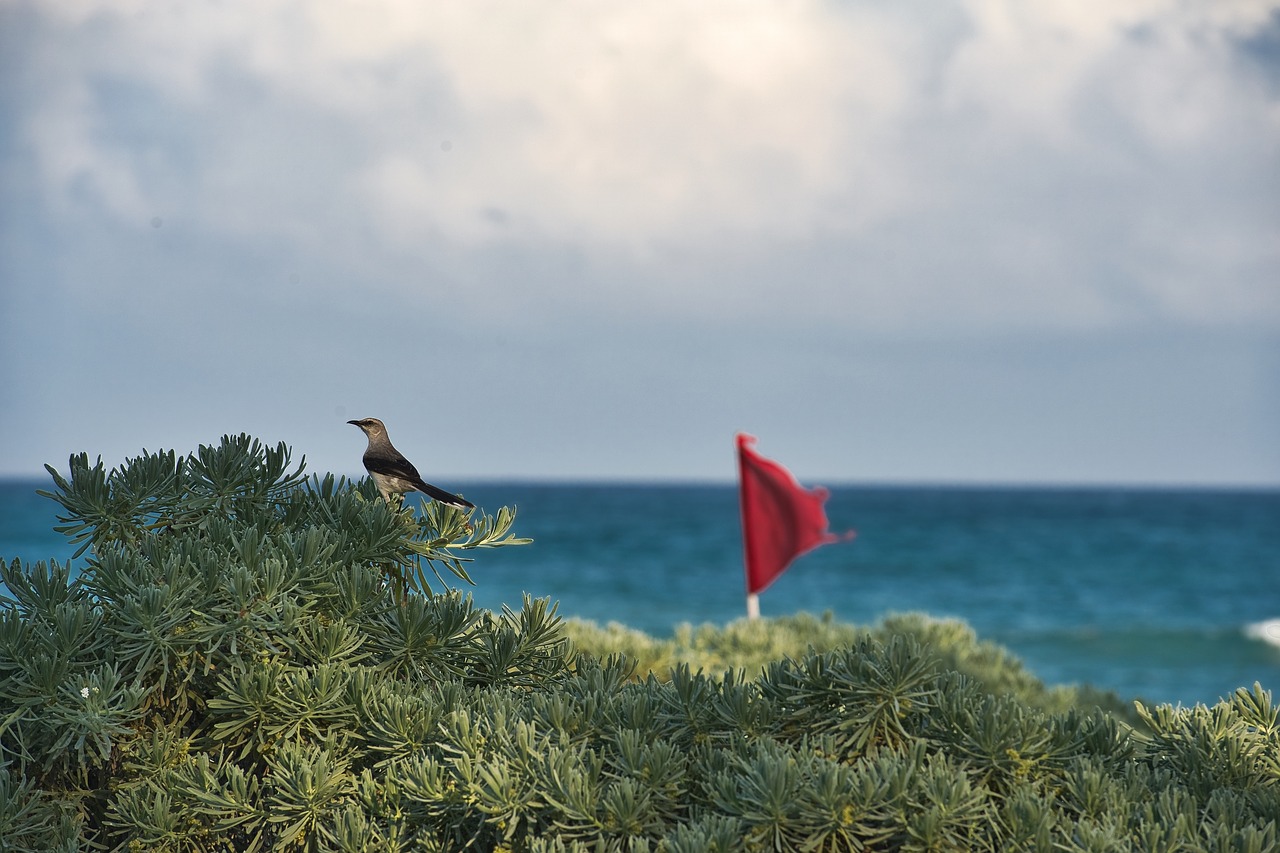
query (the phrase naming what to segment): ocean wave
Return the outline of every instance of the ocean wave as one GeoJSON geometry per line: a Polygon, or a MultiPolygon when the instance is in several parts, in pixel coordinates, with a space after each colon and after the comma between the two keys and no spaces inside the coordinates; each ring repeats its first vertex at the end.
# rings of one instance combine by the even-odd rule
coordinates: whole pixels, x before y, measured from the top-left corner
{"type": "Polygon", "coordinates": [[[1251,639],[1262,641],[1270,645],[1280,647],[1280,618],[1274,618],[1245,625],[1244,634],[1251,639]]]}

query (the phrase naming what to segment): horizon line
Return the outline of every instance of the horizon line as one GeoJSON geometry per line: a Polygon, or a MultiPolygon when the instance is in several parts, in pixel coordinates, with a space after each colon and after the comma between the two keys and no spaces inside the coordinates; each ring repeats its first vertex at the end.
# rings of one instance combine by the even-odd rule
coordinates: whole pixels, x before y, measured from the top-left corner
{"type": "MultiPolygon", "coordinates": [[[[796,477],[807,488],[824,487],[830,489],[874,489],[1037,490],[1192,491],[1215,492],[1280,492],[1280,483],[1223,480],[1203,481],[1153,481],[1147,480],[923,478],[917,477],[850,479],[816,479],[796,477]]],[[[581,487],[666,487],[677,486],[700,487],[730,487],[738,485],[736,477],[671,476],[667,477],[613,474],[568,476],[562,475],[453,475],[445,473],[434,475],[438,480],[475,486],[506,485],[581,487]]],[[[28,474],[0,473],[0,484],[35,483],[51,483],[47,474],[28,474]]],[[[357,481],[366,477],[365,473],[308,471],[308,477],[331,475],[357,481]]]]}

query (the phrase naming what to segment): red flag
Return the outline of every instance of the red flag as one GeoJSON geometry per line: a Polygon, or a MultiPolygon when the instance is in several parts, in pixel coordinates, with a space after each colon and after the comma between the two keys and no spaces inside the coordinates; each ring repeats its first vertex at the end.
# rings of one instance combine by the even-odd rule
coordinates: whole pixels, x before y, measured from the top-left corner
{"type": "Polygon", "coordinates": [[[759,455],[753,448],[757,438],[740,432],[736,437],[739,454],[740,498],[748,595],[753,595],[764,590],[785,571],[795,558],[819,546],[853,538],[852,530],[842,536],[829,532],[824,504],[830,492],[824,488],[804,489],[785,467],[759,455]]]}

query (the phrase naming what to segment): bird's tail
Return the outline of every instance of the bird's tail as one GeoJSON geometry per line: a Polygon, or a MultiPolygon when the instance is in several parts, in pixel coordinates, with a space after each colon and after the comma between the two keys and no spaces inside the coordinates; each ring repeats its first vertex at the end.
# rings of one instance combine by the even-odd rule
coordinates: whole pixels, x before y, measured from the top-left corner
{"type": "Polygon", "coordinates": [[[459,496],[450,493],[444,490],[425,482],[419,483],[419,490],[433,499],[441,503],[461,508],[474,508],[474,504],[459,496]]]}

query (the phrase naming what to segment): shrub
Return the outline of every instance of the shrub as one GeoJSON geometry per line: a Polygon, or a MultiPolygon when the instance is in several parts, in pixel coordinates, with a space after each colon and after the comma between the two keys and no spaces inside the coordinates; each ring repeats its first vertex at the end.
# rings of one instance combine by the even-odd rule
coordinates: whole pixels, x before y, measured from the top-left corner
{"type": "Polygon", "coordinates": [[[1046,686],[1006,649],[992,642],[979,640],[970,626],[956,619],[940,620],[921,613],[892,614],[875,626],[861,627],[835,621],[829,612],[818,618],[807,613],[757,620],[739,619],[724,626],[680,624],[669,638],[656,638],[617,623],[602,626],[586,620],[566,620],[565,631],[578,648],[599,655],[621,651],[636,661],[638,678],[651,674],[664,681],[679,663],[715,674],[732,668],[756,673],[772,662],[850,646],[867,637],[885,644],[895,637],[910,637],[932,651],[937,671],[961,672],[990,692],[1014,696],[1021,702],[1053,713],[1100,707],[1132,724],[1139,720],[1132,706],[1114,694],[1082,686],[1046,686]]]}
{"type": "Polygon", "coordinates": [[[1080,694],[1049,692],[1014,660],[958,623],[897,616],[868,631],[809,617],[680,630],[672,641],[658,641],[620,627],[565,626],[547,600],[526,599],[520,611],[483,612],[457,590],[432,591],[427,578],[470,577],[462,559],[476,548],[511,545],[512,511],[484,517],[429,506],[423,513],[386,506],[369,484],[302,477],[283,445],[271,450],[241,435],[185,458],[148,453],[111,472],[73,456],[70,480],[54,474],[63,530],[93,550],[85,571],[72,581],[68,565],[0,565],[7,594],[0,618],[0,848],[7,850],[502,850],[535,851],[926,850],[1270,850],[1280,843],[1280,743],[1271,695],[1256,685],[1211,708],[1136,707],[1132,725],[1080,694]],[[613,646],[641,650],[645,668],[613,646]]]}

